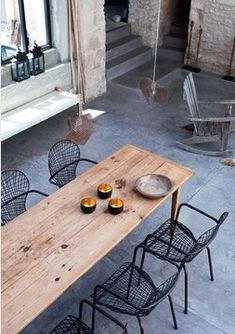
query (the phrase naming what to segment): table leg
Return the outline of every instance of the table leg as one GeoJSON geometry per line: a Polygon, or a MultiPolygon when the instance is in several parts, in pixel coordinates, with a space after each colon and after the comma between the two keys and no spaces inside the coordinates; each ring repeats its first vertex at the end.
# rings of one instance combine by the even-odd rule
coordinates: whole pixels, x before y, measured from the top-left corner
{"type": "Polygon", "coordinates": [[[180,192],[180,188],[178,188],[172,195],[172,201],[171,214],[171,218],[173,219],[175,218],[179,203],[180,192]]]}

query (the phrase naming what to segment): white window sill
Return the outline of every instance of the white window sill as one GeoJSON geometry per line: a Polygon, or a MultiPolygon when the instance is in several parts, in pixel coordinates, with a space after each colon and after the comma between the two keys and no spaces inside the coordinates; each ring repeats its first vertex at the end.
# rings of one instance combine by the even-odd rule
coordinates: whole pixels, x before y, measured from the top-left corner
{"type": "MultiPolygon", "coordinates": [[[[46,70],[52,67],[56,66],[56,65],[58,62],[58,53],[56,49],[54,48],[52,48],[45,51],[44,50],[45,64],[45,68],[46,70]]],[[[2,88],[15,83],[16,82],[12,80],[11,71],[11,64],[1,65],[1,86],[2,88]]]]}

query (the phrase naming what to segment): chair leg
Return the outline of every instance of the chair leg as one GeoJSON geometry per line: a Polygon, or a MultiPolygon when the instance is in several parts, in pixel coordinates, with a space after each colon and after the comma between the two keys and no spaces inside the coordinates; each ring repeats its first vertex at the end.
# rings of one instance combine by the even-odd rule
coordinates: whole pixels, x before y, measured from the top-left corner
{"type": "MultiPolygon", "coordinates": [[[[141,260],[140,266],[141,272],[142,272],[144,264],[145,256],[145,250],[143,249],[141,260]]],[[[141,278],[140,274],[138,280],[138,286],[140,283],[140,276],[141,278]]]]}
{"type": "Polygon", "coordinates": [[[143,270],[144,263],[145,257],[145,250],[143,249],[141,260],[140,267],[141,270],[143,270]]]}
{"type": "Polygon", "coordinates": [[[178,329],[176,318],[174,310],[174,308],[171,296],[169,294],[168,297],[169,301],[172,314],[174,324],[174,328],[177,329],[178,329]]]}
{"type": "Polygon", "coordinates": [[[140,330],[140,334],[144,334],[144,331],[143,326],[141,322],[140,316],[138,315],[136,316],[139,324],[140,330]]]}
{"type": "Polygon", "coordinates": [[[185,265],[183,266],[185,278],[185,306],[184,313],[187,314],[188,312],[188,275],[187,270],[185,265]]]}
{"type": "Polygon", "coordinates": [[[207,251],[208,257],[209,267],[210,271],[211,281],[214,281],[213,269],[212,264],[211,255],[209,247],[207,247],[207,251]]]}

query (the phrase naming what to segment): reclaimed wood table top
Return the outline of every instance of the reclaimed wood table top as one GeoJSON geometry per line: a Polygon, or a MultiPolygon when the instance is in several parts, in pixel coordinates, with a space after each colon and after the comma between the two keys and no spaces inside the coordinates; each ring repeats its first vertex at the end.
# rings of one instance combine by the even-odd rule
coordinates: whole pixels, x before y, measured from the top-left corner
{"type": "Polygon", "coordinates": [[[192,170],[174,162],[131,145],[127,145],[122,148],[74,180],[16,218],[2,228],[2,334],[13,334],[19,332],[62,294],[72,284],[83,275],[133,230],[152,212],[171,195],[175,196],[182,184],[186,182],[193,174],[192,170]],[[169,177],[173,183],[172,191],[166,196],[156,199],[146,199],[135,190],[135,182],[138,177],[151,173],[161,174],[169,177]],[[83,197],[97,197],[96,192],[97,186],[102,183],[110,183],[113,187],[113,197],[123,198],[124,202],[124,211],[118,215],[113,215],[107,212],[108,200],[97,199],[97,210],[91,214],[83,214],[80,208],[80,202],[83,197]],[[118,181],[125,179],[124,183],[118,181]]]}

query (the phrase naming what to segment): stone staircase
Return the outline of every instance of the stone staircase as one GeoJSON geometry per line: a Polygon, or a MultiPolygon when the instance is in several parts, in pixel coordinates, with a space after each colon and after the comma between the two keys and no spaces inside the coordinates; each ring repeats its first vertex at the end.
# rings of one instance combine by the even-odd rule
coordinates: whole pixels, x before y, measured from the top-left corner
{"type": "Polygon", "coordinates": [[[131,34],[131,28],[129,24],[126,24],[122,26],[110,31],[106,32],[106,78],[108,82],[115,78],[151,60],[152,58],[152,49],[149,47],[143,46],[141,36],[136,36],[131,34]]]}
{"type": "Polygon", "coordinates": [[[169,33],[165,37],[164,35],[163,45],[160,49],[159,47],[159,53],[162,57],[179,60],[184,60],[184,56],[187,45],[187,26],[181,25],[173,24],[169,33]]]}

